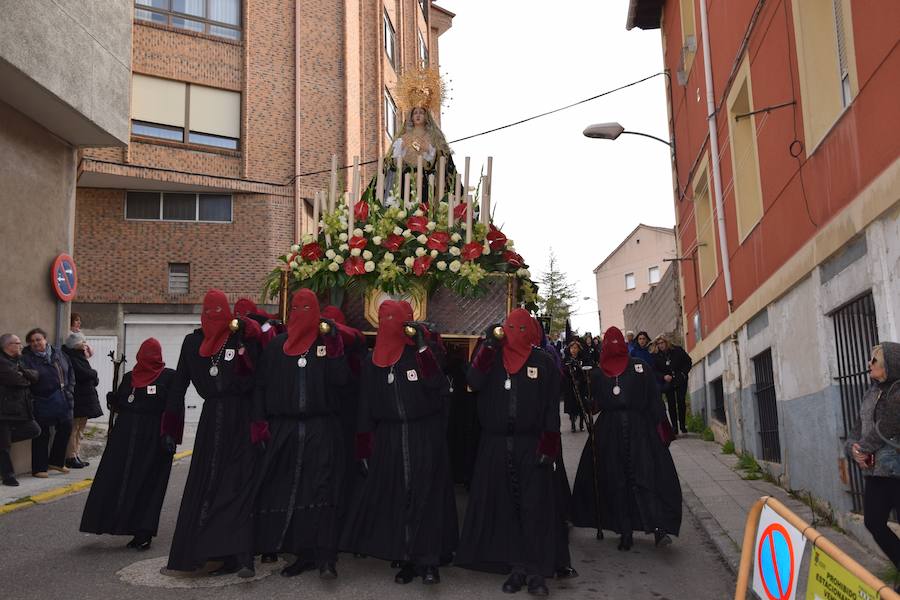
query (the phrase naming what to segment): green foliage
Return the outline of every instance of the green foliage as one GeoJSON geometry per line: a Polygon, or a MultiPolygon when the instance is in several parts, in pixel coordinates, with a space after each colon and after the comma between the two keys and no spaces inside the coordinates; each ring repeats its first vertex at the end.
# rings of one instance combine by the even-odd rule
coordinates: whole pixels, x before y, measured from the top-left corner
{"type": "Polygon", "coordinates": [[[565,272],[561,271],[559,263],[551,246],[549,252],[548,267],[539,280],[542,292],[537,296],[537,305],[543,313],[551,318],[550,331],[555,332],[564,332],[566,322],[571,314],[571,306],[577,297],[577,291],[575,285],[569,282],[565,272]]]}
{"type": "Polygon", "coordinates": [[[743,478],[749,480],[756,480],[764,478],[766,474],[763,471],[761,467],[754,457],[748,453],[739,454],[737,469],[745,471],[743,478]]]}
{"type": "Polygon", "coordinates": [[[687,411],[686,426],[689,432],[694,433],[702,434],[706,428],[706,425],[701,414],[697,414],[687,411]]]}
{"type": "Polygon", "coordinates": [[[735,446],[733,440],[727,440],[722,447],[722,454],[735,454],[735,446]]]}
{"type": "Polygon", "coordinates": [[[709,427],[706,427],[701,434],[703,440],[709,442],[714,441],[715,437],[712,431],[709,427]]]}

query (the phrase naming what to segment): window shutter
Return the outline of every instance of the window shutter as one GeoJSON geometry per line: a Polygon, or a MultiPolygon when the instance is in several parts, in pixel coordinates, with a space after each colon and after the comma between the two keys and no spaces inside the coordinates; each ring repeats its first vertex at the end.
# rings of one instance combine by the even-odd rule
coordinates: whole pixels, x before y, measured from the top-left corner
{"type": "Polygon", "coordinates": [[[186,88],[184,83],[153,77],[138,74],[134,74],[132,88],[132,119],[177,127],[184,127],[186,88]]]}
{"type": "Polygon", "coordinates": [[[189,293],[189,263],[169,263],[168,276],[168,288],[170,294],[185,294],[189,293]]]}
{"type": "Polygon", "coordinates": [[[233,138],[240,138],[240,120],[241,98],[239,93],[215,88],[192,84],[190,88],[190,130],[193,131],[233,138]]]}

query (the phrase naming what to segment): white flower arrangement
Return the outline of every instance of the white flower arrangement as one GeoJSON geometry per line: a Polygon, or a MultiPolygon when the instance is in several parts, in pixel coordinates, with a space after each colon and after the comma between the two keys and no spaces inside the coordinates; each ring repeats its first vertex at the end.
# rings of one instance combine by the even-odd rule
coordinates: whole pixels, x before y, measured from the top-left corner
{"type": "Polygon", "coordinates": [[[291,269],[297,269],[298,265],[299,264],[295,261],[290,261],[289,265],[291,269]]]}
{"type": "Polygon", "coordinates": [[[339,235],[339,239],[341,242],[345,242],[348,241],[348,236],[346,232],[341,232],[339,235]]]}
{"type": "Polygon", "coordinates": [[[363,237],[363,230],[359,228],[355,228],[353,232],[353,235],[357,237],[363,237]]]}
{"type": "Polygon", "coordinates": [[[334,259],[334,258],[336,254],[334,250],[335,249],[329,248],[330,249],[326,250],[325,255],[328,259],[334,259]]]}
{"type": "Polygon", "coordinates": [[[367,233],[371,233],[374,229],[373,225],[369,223],[365,225],[364,230],[367,233]]]}
{"type": "Polygon", "coordinates": [[[337,272],[339,269],[339,264],[336,262],[331,262],[328,266],[328,270],[332,272],[337,272]]]}
{"type": "Polygon", "coordinates": [[[415,255],[418,257],[424,256],[427,252],[425,248],[421,247],[417,247],[415,251],[415,255]]]}
{"type": "Polygon", "coordinates": [[[371,260],[373,256],[372,252],[368,250],[364,250],[362,253],[363,258],[368,261],[369,260],[371,260]]]}
{"type": "Polygon", "coordinates": [[[339,251],[344,252],[345,252],[349,249],[349,245],[346,243],[344,243],[339,246],[339,251]]]}
{"type": "Polygon", "coordinates": [[[433,249],[432,251],[431,249],[430,255],[432,258],[436,258],[438,255],[439,254],[438,251],[433,249]]]}
{"type": "Polygon", "coordinates": [[[402,231],[402,233],[403,237],[408,239],[413,237],[413,236],[412,232],[408,229],[406,229],[402,231]]]}
{"type": "Polygon", "coordinates": [[[418,209],[413,213],[413,215],[419,217],[424,215],[424,214],[422,210],[418,209]]]}
{"type": "Polygon", "coordinates": [[[407,216],[407,211],[405,210],[400,210],[397,215],[397,218],[400,219],[405,219],[407,216]]]}
{"type": "Polygon", "coordinates": [[[420,234],[416,239],[420,244],[424,244],[428,242],[428,237],[424,234],[420,234]]]}
{"type": "Polygon", "coordinates": [[[444,261],[438,261],[436,264],[437,269],[440,271],[445,271],[447,268],[447,263],[444,261]]]}
{"type": "Polygon", "coordinates": [[[369,260],[369,261],[365,262],[364,267],[365,271],[368,272],[373,272],[375,269],[375,264],[373,261],[369,260]]]}
{"type": "Polygon", "coordinates": [[[395,258],[394,254],[390,252],[386,252],[383,257],[383,262],[387,263],[391,263],[393,262],[395,258]]]}
{"type": "Polygon", "coordinates": [[[292,246],[291,244],[290,250],[292,253],[296,253],[300,251],[300,246],[297,244],[293,244],[292,246]]]}
{"type": "Polygon", "coordinates": [[[454,243],[458,243],[462,238],[460,234],[454,232],[451,236],[451,241],[454,243]]]}
{"type": "Polygon", "coordinates": [[[395,226],[395,227],[393,230],[393,234],[396,235],[401,235],[403,234],[403,230],[401,227],[397,226],[395,226]]]}
{"type": "Polygon", "coordinates": [[[373,244],[377,246],[379,246],[382,244],[382,240],[381,236],[374,236],[372,239],[373,244]]]}
{"type": "Polygon", "coordinates": [[[459,272],[461,265],[460,261],[456,260],[454,260],[449,264],[449,268],[451,272],[455,273],[459,272]]]}
{"type": "Polygon", "coordinates": [[[361,255],[361,249],[358,248],[354,248],[350,250],[350,255],[355,257],[361,255]]]}
{"type": "Polygon", "coordinates": [[[333,258],[334,262],[338,264],[342,264],[344,261],[344,257],[338,254],[333,258]]]}
{"type": "Polygon", "coordinates": [[[459,256],[461,252],[460,248],[456,246],[450,246],[449,249],[449,253],[454,256],[459,256]]]}
{"type": "Polygon", "coordinates": [[[429,231],[433,231],[436,227],[436,223],[433,221],[429,221],[426,226],[429,231]]]}
{"type": "Polygon", "coordinates": [[[412,257],[407,257],[404,261],[405,266],[409,268],[412,268],[414,264],[414,258],[412,257]]]}

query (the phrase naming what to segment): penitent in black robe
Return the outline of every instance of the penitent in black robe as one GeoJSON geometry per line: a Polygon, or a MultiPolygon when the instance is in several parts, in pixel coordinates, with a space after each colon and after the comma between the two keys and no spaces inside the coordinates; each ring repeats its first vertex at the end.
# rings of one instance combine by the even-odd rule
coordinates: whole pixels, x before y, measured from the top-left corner
{"type": "Polygon", "coordinates": [[[560,436],[559,395],[560,373],[552,359],[542,351],[534,348],[520,372],[510,376],[511,390],[505,390],[506,373],[502,359],[502,349],[497,352],[489,371],[485,373],[472,366],[468,374],[469,385],[478,393],[478,412],[482,430],[465,519],[455,564],[462,567],[506,574],[514,568],[533,574],[553,575],[558,562],[564,562],[565,551],[558,546],[567,542],[561,534],[562,520],[558,480],[552,464],[538,465],[539,445],[547,436],[560,436]]]}
{"type": "Polygon", "coordinates": [[[156,535],[160,514],[166,491],[172,464],[172,456],[163,452],[160,443],[160,419],[176,372],[171,369],[164,369],[154,382],[145,387],[132,389],[130,372],[126,374],[115,393],[117,417],[110,433],[83,512],[80,531],[87,533],[122,535],[156,535]]]}
{"type": "MultiPolygon", "coordinates": [[[[600,498],[601,528],[621,534],[636,531],[652,532],[657,529],[676,536],[680,529],[682,510],[681,488],[670,452],[660,439],[657,427],[666,417],[651,367],[639,359],[632,358],[623,373],[617,377],[609,377],[596,368],[592,381],[593,400],[599,413],[593,429],[598,467],[596,472],[600,498]],[[621,394],[612,392],[618,384],[621,394]]],[[[580,527],[597,527],[597,506],[594,490],[593,456],[590,446],[586,443],[579,465],[573,489],[573,524],[580,527]]]]}
{"type": "Polygon", "coordinates": [[[344,350],[349,371],[346,384],[337,386],[335,391],[338,396],[340,416],[344,445],[343,455],[345,459],[345,468],[341,500],[338,505],[338,522],[343,523],[354,500],[360,492],[365,483],[365,478],[358,468],[355,455],[356,444],[355,439],[357,428],[361,368],[368,352],[364,338],[357,338],[350,344],[346,344],[344,350]]]}
{"type": "Polygon", "coordinates": [[[255,549],[257,553],[286,552],[315,560],[320,566],[335,562],[339,532],[337,508],[341,501],[345,464],[344,438],[339,417],[340,397],[336,388],[346,385],[349,373],[346,356],[327,357],[325,343],[320,336],[305,354],[306,367],[298,366],[299,356],[286,355],[283,349],[288,334],[281,334],[271,341],[264,352],[258,368],[254,398],[254,421],[268,420],[271,437],[258,462],[256,500],[254,505],[255,549]]]}
{"type": "Polygon", "coordinates": [[[203,566],[207,560],[252,552],[252,522],[254,451],[250,439],[250,421],[253,386],[253,375],[250,366],[258,359],[259,347],[255,341],[245,341],[243,356],[238,352],[240,344],[239,334],[233,334],[228,338],[216,378],[210,375],[211,358],[199,356],[199,348],[203,337],[202,330],[198,329],[186,336],[183,343],[176,373],[167,404],[167,412],[184,415],[184,394],[191,382],[204,401],[197,429],[190,468],[183,494],[167,566],[169,570],[192,571],[203,566]]]}
{"type": "Polygon", "coordinates": [[[373,364],[371,352],[363,364],[359,403],[359,433],[364,434],[374,432],[374,449],[369,464],[368,477],[345,521],[340,549],[388,560],[412,561],[421,566],[437,566],[441,557],[451,556],[458,541],[457,514],[446,439],[446,422],[447,380],[440,370],[430,373],[420,367],[416,350],[408,345],[393,367],[379,367],[373,364]],[[389,373],[393,373],[393,383],[388,383],[389,373]]]}

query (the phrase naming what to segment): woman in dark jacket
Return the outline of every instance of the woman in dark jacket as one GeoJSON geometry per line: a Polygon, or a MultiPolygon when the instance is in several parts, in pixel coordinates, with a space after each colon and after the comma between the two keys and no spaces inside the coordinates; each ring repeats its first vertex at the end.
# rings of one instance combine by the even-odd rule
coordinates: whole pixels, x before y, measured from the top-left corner
{"type": "Polygon", "coordinates": [[[29,346],[22,354],[26,368],[38,371],[38,379],[31,387],[34,404],[34,416],[42,430],[40,435],[32,439],[32,475],[39,478],[48,478],[48,469],[66,473],[70,471],[65,465],[65,456],[72,428],[73,395],[75,382],[74,372],[67,356],[49,344],[45,332],[38,327],[28,332],[25,339],[29,346]],[[51,430],[54,430],[52,447],[50,442],[51,430]]]}
{"type": "Polygon", "coordinates": [[[589,370],[585,372],[584,367],[590,367],[591,363],[585,356],[580,342],[572,341],[568,347],[568,352],[561,370],[564,375],[563,386],[564,412],[569,416],[571,423],[571,431],[576,433],[576,424],[580,421],[580,430],[585,431],[585,417],[583,406],[588,402],[588,382],[589,370]]]}
{"type": "Polygon", "coordinates": [[[80,443],[88,419],[99,417],[103,415],[96,388],[99,384],[98,372],[90,366],[86,350],[87,346],[84,335],[79,332],[73,332],[67,337],[63,350],[71,362],[75,377],[73,416],[73,425],[67,450],[66,467],[76,469],[86,467],[89,463],[80,458],[80,443]]]}

